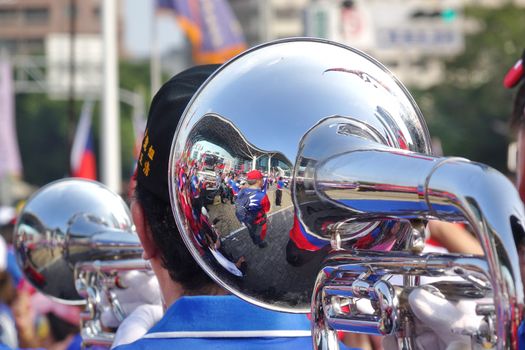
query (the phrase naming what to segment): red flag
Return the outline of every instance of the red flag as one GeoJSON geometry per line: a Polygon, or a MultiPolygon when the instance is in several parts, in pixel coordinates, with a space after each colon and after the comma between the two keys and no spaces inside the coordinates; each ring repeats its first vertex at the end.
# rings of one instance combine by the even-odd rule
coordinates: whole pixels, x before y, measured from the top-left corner
{"type": "Polygon", "coordinates": [[[86,101],[83,106],[80,119],[78,123],[72,148],[70,161],[71,163],[71,175],[74,177],[78,177],[96,180],[96,163],[93,138],[91,127],[92,114],[94,102],[92,101],[86,101]]]}
{"type": "Polygon", "coordinates": [[[523,63],[523,59],[519,59],[513,67],[511,67],[505,76],[504,79],[503,83],[506,88],[511,88],[518,84],[521,79],[523,78],[524,74],[523,63]]]}

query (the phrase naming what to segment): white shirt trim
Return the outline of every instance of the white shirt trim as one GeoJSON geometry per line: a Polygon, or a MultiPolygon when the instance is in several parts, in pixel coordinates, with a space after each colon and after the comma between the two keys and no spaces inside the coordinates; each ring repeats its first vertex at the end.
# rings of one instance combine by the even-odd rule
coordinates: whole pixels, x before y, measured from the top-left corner
{"type": "Polygon", "coordinates": [[[307,330],[253,330],[251,331],[182,331],[149,333],[144,336],[144,338],[156,339],[157,338],[240,338],[263,337],[311,337],[311,331],[307,330]]]}

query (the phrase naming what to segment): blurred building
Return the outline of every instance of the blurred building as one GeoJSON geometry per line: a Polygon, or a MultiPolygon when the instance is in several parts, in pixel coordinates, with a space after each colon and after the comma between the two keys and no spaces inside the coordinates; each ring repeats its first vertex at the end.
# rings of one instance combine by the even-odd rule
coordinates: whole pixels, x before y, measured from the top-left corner
{"type": "MultiPolygon", "coordinates": [[[[102,79],[102,23],[101,8],[102,0],[0,0],[0,53],[6,53],[15,58],[13,62],[15,66],[17,79],[15,86],[17,92],[48,92],[52,97],[63,98],[70,92],[71,81],[74,81],[75,91],[79,94],[99,92],[102,79]],[[35,84],[35,76],[39,82],[35,84]]],[[[117,4],[118,45],[120,54],[125,54],[121,35],[123,28],[120,1],[116,0],[117,4]]]]}
{"type": "Polygon", "coordinates": [[[74,31],[78,34],[101,34],[101,21],[100,0],[2,0],[0,4],[0,50],[5,49],[11,54],[44,54],[47,37],[51,34],[71,32],[71,16],[74,16],[74,31]]]}
{"type": "Polygon", "coordinates": [[[455,55],[463,50],[463,36],[460,17],[462,0],[444,0],[439,2],[424,0],[295,0],[291,1],[265,0],[229,0],[241,24],[249,46],[281,38],[299,36],[308,36],[324,38],[340,42],[364,51],[377,58],[391,69],[403,81],[410,85],[428,86],[438,82],[444,69],[439,58],[455,55]]]}
{"type": "Polygon", "coordinates": [[[265,42],[281,38],[304,35],[304,13],[311,0],[289,0],[285,1],[277,0],[228,0],[240,23],[249,46],[253,46],[265,42]]]}
{"type": "Polygon", "coordinates": [[[439,83],[444,73],[443,57],[451,57],[464,51],[464,33],[461,12],[463,5],[461,0],[443,0],[439,1],[417,0],[342,0],[338,1],[318,0],[312,2],[306,10],[306,22],[305,33],[309,36],[323,37],[343,43],[361,50],[375,57],[389,68],[402,81],[408,85],[426,87],[439,83]]]}
{"type": "MultiPolygon", "coordinates": [[[[466,31],[472,30],[472,23],[468,23],[462,16],[462,10],[465,5],[500,6],[510,3],[508,0],[442,0],[438,1],[420,0],[296,0],[292,1],[264,0],[229,0],[242,26],[249,46],[284,37],[307,36],[325,38],[346,44],[359,49],[373,56],[383,63],[407,85],[426,87],[437,84],[441,81],[445,69],[442,58],[450,57],[460,54],[464,49],[464,38],[466,31]]],[[[510,0],[516,5],[525,7],[525,0],[510,0]]]]}

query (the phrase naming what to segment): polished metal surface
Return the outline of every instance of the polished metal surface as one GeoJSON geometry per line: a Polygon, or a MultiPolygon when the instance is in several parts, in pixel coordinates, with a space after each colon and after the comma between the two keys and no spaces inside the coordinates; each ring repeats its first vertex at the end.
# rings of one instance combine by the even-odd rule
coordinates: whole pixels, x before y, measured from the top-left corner
{"type": "Polygon", "coordinates": [[[125,288],[116,282],[121,271],[140,270],[152,275],[150,265],[141,258],[142,249],[127,206],[120,196],[114,193],[102,184],[94,181],[72,178],[68,178],[53,182],[43,187],[29,199],[18,217],[14,232],[14,238],[17,260],[24,274],[34,287],[46,295],[62,303],[71,304],[85,304],[85,308],[81,315],[81,334],[84,345],[112,345],[114,335],[101,324],[102,308],[109,308],[113,313],[120,322],[127,316],[123,311],[115,290],[125,288]],[[103,297],[108,301],[104,305],[101,301],[103,297]]]}
{"type": "Polygon", "coordinates": [[[405,88],[381,64],[359,51],[330,42],[310,39],[295,39],[272,43],[250,50],[221,67],[197,94],[186,110],[175,136],[170,158],[170,193],[178,225],[193,255],[214,279],[239,295],[257,304],[278,310],[306,313],[310,308],[310,298],[317,274],[335,239],[341,238],[343,248],[395,249],[404,245],[411,231],[411,224],[397,220],[356,221],[348,210],[326,200],[316,191],[312,172],[318,163],[354,148],[350,140],[355,135],[364,141],[371,140],[393,147],[426,154],[430,153],[430,141],[427,129],[419,110],[405,88]],[[256,167],[268,175],[273,173],[291,179],[289,186],[283,190],[282,206],[275,205],[275,183],[266,190],[272,206],[267,214],[267,231],[262,249],[251,237],[247,227],[235,217],[235,206],[229,200],[221,204],[218,196],[203,190],[205,179],[201,174],[205,171],[217,174],[235,172],[244,181],[247,172],[256,167]],[[216,154],[223,159],[222,164],[209,164],[204,160],[205,154],[216,154]],[[202,198],[206,196],[212,197],[207,204],[202,198]],[[219,247],[209,242],[221,242],[219,247]],[[303,140],[308,135],[308,143],[303,140]]]}
{"type": "Polygon", "coordinates": [[[483,299],[493,296],[490,280],[490,270],[486,260],[482,257],[430,253],[417,255],[407,252],[354,251],[350,252],[340,251],[330,255],[318,276],[313,299],[314,308],[313,319],[317,322],[319,318],[331,329],[379,335],[389,335],[398,333],[401,320],[400,309],[406,306],[406,301],[402,300],[400,293],[408,294],[412,288],[404,286],[402,291],[395,283],[388,280],[392,275],[423,276],[452,278],[465,275],[465,282],[441,280],[424,286],[439,293],[449,300],[472,299],[483,299]],[[374,306],[364,310],[355,305],[366,299],[374,306]],[[340,305],[349,305],[346,309],[340,305]]]}
{"type": "MultiPolygon", "coordinates": [[[[483,249],[489,270],[487,276],[490,280],[492,298],[496,301],[494,315],[497,321],[498,348],[514,348],[517,341],[515,331],[521,322],[524,295],[521,281],[520,266],[514,238],[524,234],[525,212],[520,198],[513,184],[501,173],[485,165],[458,158],[438,158],[390,148],[371,143],[365,147],[359,147],[352,151],[332,157],[316,167],[316,191],[328,201],[334,203],[371,220],[392,216],[407,219],[435,219],[467,222],[475,233],[483,249]]],[[[460,275],[467,279],[473,275],[464,271],[460,275]]]]}
{"type": "Polygon", "coordinates": [[[422,277],[447,277],[451,282],[428,286],[456,299],[491,297],[493,304],[480,303],[479,314],[484,317],[484,329],[472,333],[472,338],[486,347],[516,348],[516,330],[522,319],[523,291],[513,236],[523,235],[525,218],[523,205],[511,183],[494,169],[462,159],[432,157],[427,126],[410,94],[381,64],[361,52],[335,43],[315,39],[297,38],[274,42],[252,49],[228,62],[205,83],[188,106],[175,134],[170,155],[170,197],[177,224],[190,251],[207,273],[220,284],[242,298],[270,309],[294,312],[312,312],[314,345],[318,349],[333,349],[337,347],[335,330],[396,335],[402,349],[415,348],[413,328],[414,321],[406,301],[406,293],[420,285],[422,277]],[[478,239],[486,257],[421,255],[426,221],[435,219],[466,223],[478,239]],[[237,218],[235,205],[210,189],[219,187],[220,179],[212,184],[211,177],[236,173],[239,187],[252,187],[251,206],[258,208],[257,225],[237,218]],[[283,176],[290,185],[282,191],[282,206],[276,206],[276,188],[264,181],[246,184],[246,172],[259,168],[268,178],[283,176]],[[367,299],[373,310],[368,313],[359,311],[355,304],[357,299],[367,299]],[[265,195],[269,198],[270,208],[266,215],[261,215],[258,204],[265,195]]]}
{"type": "Polygon", "coordinates": [[[104,185],[92,181],[77,179],[65,179],[48,184],[35,193],[26,203],[18,218],[14,232],[14,242],[18,262],[25,275],[34,287],[43,293],[65,303],[80,304],[86,302],[76,292],[73,272],[76,263],[80,262],[123,258],[137,253],[141,249],[131,218],[129,210],[121,197],[107,189],[104,185]]]}
{"type": "Polygon", "coordinates": [[[81,334],[84,346],[91,345],[99,345],[109,347],[113,342],[115,334],[104,327],[102,320],[102,314],[110,309],[118,322],[122,322],[128,315],[125,311],[119,299],[118,290],[127,289],[119,281],[120,274],[129,271],[140,271],[153,277],[153,272],[149,262],[139,257],[120,260],[100,260],[81,262],[76,263],[74,272],[76,288],[80,296],[84,298],[87,302],[85,310],[81,314],[81,334]],[[105,298],[107,302],[101,302],[105,298]]]}

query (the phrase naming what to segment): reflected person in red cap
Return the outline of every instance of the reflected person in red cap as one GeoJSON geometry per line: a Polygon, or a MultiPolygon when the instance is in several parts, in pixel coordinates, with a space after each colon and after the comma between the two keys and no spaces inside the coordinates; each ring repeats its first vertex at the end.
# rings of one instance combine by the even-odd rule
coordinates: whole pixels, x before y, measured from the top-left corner
{"type": "Polygon", "coordinates": [[[247,173],[247,182],[248,186],[242,189],[238,194],[235,203],[235,212],[237,217],[240,222],[245,224],[248,230],[250,237],[255,245],[263,248],[268,245],[264,240],[266,236],[267,228],[267,218],[266,214],[270,209],[270,202],[266,193],[262,188],[263,184],[263,174],[258,170],[253,170],[247,173]]]}

